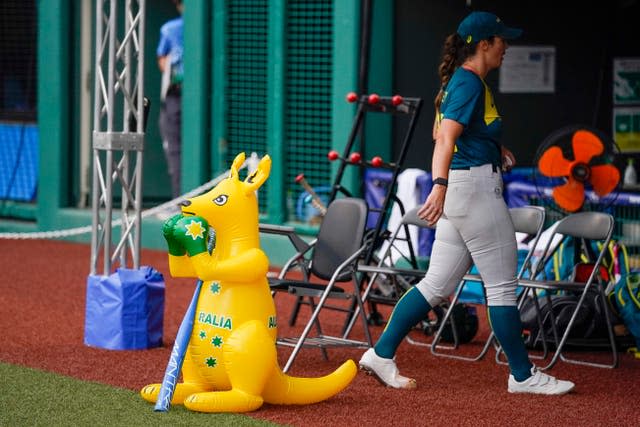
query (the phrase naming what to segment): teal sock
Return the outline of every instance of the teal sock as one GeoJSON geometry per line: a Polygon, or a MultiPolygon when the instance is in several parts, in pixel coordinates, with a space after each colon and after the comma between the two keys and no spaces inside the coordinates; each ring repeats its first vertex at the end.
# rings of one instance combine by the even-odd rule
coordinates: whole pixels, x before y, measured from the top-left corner
{"type": "Polygon", "coordinates": [[[380,338],[374,348],[377,355],[384,358],[393,358],[400,343],[405,337],[409,333],[410,329],[423,319],[432,308],[418,289],[413,287],[405,293],[397,303],[385,328],[380,338]]]}
{"type": "Polygon", "coordinates": [[[512,374],[517,381],[523,381],[530,377],[532,365],[529,359],[527,350],[522,337],[522,325],[518,309],[514,306],[490,306],[488,309],[488,315],[491,326],[496,337],[507,357],[512,374]]]}

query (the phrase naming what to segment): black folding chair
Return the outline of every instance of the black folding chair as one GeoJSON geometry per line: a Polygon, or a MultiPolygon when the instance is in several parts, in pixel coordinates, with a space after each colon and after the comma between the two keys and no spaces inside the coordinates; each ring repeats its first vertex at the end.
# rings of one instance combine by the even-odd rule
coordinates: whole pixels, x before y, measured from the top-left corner
{"type": "Polygon", "coordinates": [[[314,347],[323,349],[331,347],[343,347],[347,346],[365,348],[371,347],[372,342],[362,304],[361,293],[356,275],[358,260],[368,248],[369,242],[363,241],[368,211],[365,201],[359,198],[339,198],[330,203],[324,216],[316,240],[305,246],[286,263],[279,277],[269,279],[273,291],[284,290],[299,297],[295,310],[307,303],[313,311],[300,336],[296,337],[278,338],[277,344],[292,347],[293,350],[283,370],[287,372],[302,347],[314,347]],[[359,315],[362,321],[366,341],[349,340],[347,332],[340,336],[331,336],[323,334],[319,319],[320,312],[327,310],[338,310],[346,312],[349,317],[353,312],[346,303],[344,307],[327,305],[328,300],[351,300],[359,310],[359,315]],[[297,266],[302,270],[302,280],[286,279],[297,266]],[[315,324],[316,334],[312,336],[311,331],[315,324]],[[351,283],[351,289],[342,286],[351,283]]]}
{"type": "MultiPolygon", "coordinates": [[[[553,335],[553,341],[556,348],[551,359],[547,365],[540,369],[549,369],[559,360],[571,363],[596,367],[613,368],[618,365],[618,356],[612,322],[612,317],[605,293],[607,282],[602,276],[602,266],[604,257],[608,250],[614,227],[614,219],[612,215],[600,212],[579,212],[567,216],[557,222],[543,252],[543,256],[536,264],[532,279],[520,279],[520,285],[528,289],[544,292],[548,307],[552,307],[551,295],[556,292],[570,292],[579,296],[578,300],[571,313],[570,318],[562,335],[558,332],[556,319],[552,309],[549,313],[553,335]],[[600,363],[579,359],[573,359],[565,356],[565,348],[577,318],[589,294],[595,294],[594,300],[604,315],[608,338],[608,344],[611,348],[611,363],[600,363]],[[550,280],[540,279],[542,270],[549,264],[560,245],[552,245],[555,235],[562,235],[563,239],[572,238],[584,248],[594,248],[593,243],[597,243],[598,249],[595,254],[591,254],[590,272],[585,282],[574,275],[567,280],[550,280]]],[[[588,250],[584,255],[589,256],[588,250]]]]}

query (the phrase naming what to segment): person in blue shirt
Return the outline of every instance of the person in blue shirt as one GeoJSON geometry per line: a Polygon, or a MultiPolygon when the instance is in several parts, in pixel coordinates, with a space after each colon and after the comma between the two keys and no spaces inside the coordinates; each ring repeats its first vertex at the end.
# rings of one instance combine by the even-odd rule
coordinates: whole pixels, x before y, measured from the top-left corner
{"type": "Polygon", "coordinates": [[[183,77],[183,20],[182,16],[183,8],[182,0],[173,0],[180,16],[170,20],[163,25],[160,30],[160,39],[156,51],[159,69],[162,73],[161,100],[161,107],[159,119],[160,134],[163,140],[163,148],[167,162],[171,182],[172,198],[178,197],[181,193],[181,97],[183,77]]]}
{"type": "Polygon", "coordinates": [[[427,313],[452,294],[473,262],[480,272],[485,290],[490,324],[508,359],[511,373],[507,383],[507,392],[555,395],[569,393],[575,387],[572,382],[557,379],[538,370],[530,361],[522,336],[522,326],[517,305],[516,289],[517,249],[513,224],[502,194],[503,186],[501,171],[515,165],[514,155],[501,144],[502,120],[485,79],[489,72],[500,67],[508,46],[507,40],[519,37],[522,30],[508,27],[493,13],[476,11],[468,15],[459,25],[457,31],[446,39],[439,71],[441,88],[435,100],[436,114],[433,133],[435,143],[432,161],[433,188],[418,212],[419,217],[437,228],[427,273],[421,281],[403,295],[396,305],[385,329],[374,347],[366,351],[359,362],[361,368],[389,387],[408,389],[417,387],[415,380],[400,375],[394,359],[397,347],[413,327],[426,317],[427,313]]]}

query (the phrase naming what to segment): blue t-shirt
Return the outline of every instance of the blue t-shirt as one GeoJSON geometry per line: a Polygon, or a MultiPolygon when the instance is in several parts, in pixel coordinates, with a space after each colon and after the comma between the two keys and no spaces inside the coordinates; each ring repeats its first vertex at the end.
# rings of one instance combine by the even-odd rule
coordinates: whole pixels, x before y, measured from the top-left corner
{"type": "Polygon", "coordinates": [[[160,40],[156,52],[158,57],[169,55],[171,70],[171,83],[182,83],[183,71],[183,18],[181,16],[165,23],[160,30],[160,40]]]}
{"type": "Polygon", "coordinates": [[[440,109],[441,113],[440,117],[453,120],[463,125],[464,129],[460,136],[456,141],[450,169],[468,168],[485,164],[501,165],[500,139],[502,132],[502,121],[495,105],[491,91],[481,78],[474,73],[459,66],[454,72],[445,89],[445,93],[440,109]]]}

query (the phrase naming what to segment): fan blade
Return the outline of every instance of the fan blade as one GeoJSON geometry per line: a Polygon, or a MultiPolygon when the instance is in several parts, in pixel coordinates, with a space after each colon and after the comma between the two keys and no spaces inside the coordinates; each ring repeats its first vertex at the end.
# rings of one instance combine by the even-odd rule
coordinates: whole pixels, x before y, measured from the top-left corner
{"type": "Polygon", "coordinates": [[[568,176],[570,173],[571,162],[565,159],[561,149],[556,146],[552,146],[543,153],[538,162],[538,168],[543,175],[550,177],[559,177],[568,176]]]}
{"type": "Polygon", "coordinates": [[[601,197],[609,193],[615,189],[620,179],[620,172],[614,165],[600,165],[591,167],[591,174],[589,180],[596,194],[601,197]]]}
{"type": "Polygon", "coordinates": [[[570,212],[574,212],[580,209],[584,200],[584,185],[575,179],[569,178],[568,182],[562,185],[555,187],[553,191],[553,198],[560,207],[570,212]]]}
{"type": "Polygon", "coordinates": [[[577,130],[573,136],[572,140],[572,144],[574,155],[576,161],[588,164],[593,157],[602,153],[604,148],[604,146],[600,139],[592,132],[584,130],[577,130]]]}

